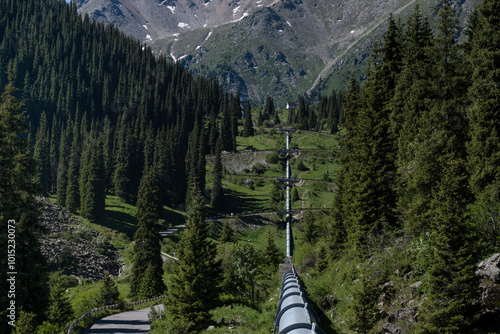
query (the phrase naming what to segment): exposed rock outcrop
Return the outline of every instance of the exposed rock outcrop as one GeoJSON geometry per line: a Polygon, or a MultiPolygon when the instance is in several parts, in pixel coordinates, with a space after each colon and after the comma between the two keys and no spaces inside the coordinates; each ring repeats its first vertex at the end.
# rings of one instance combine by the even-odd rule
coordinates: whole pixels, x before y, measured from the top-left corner
{"type": "Polygon", "coordinates": [[[494,283],[500,283],[500,253],[498,253],[485,260],[479,263],[475,274],[484,278],[488,278],[490,280],[494,283]]]}
{"type": "Polygon", "coordinates": [[[41,244],[41,251],[47,259],[48,265],[50,270],[62,270],[64,274],[75,276],[80,280],[84,279],[91,282],[99,280],[103,278],[106,271],[113,275],[118,275],[120,267],[118,250],[101,234],[90,228],[63,208],[51,203],[47,200],[41,198],[42,210],[40,218],[40,223],[42,228],[42,232],[40,236],[41,244]]]}
{"type": "Polygon", "coordinates": [[[476,271],[476,275],[482,278],[480,285],[481,294],[479,302],[483,311],[479,323],[486,328],[500,328],[500,253],[496,253],[487,259],[479,263],[476,271]]]}

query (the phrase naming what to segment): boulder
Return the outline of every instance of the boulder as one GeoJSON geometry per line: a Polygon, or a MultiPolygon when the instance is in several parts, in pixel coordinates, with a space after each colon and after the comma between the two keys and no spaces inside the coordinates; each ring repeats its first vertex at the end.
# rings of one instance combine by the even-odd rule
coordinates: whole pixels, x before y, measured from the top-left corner
{"type": "Polygon", "coordinates": [[[500,283],[500,253],[496,253],[487,259],[479,263],[476,271],[476,275],[483,278],[487,278],[494,283],[500,283]]]}
{"type": "Polygon", "coordinates": [[[402,328],[393,324],[389,323],[384,323],[382,327],[384,331],[384,334],[403,334],[404,332],[402,328]]]}

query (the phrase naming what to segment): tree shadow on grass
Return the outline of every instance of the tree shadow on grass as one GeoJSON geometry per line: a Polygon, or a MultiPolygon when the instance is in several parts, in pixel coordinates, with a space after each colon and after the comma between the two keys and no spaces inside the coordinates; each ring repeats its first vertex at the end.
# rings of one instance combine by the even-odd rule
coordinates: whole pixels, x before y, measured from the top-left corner
{"type": "Polygon", "coordinates": [[[163,228],[173,227],[179,225],[184,225],[186,221],[185,216],[181,214],[169,209],[170,208],[163,207],[159,218],[164,220],[163,228]]]}
{"type": "Polygon", "coordinates": [[[136,228],[136,221],[135,217],[127,213],[118,211],[111,210],[105,209],[104,219],[99,224],[111,229],[116,230],[121,233],[125,233],[132,241],[136,228]]]}
{"type": "Polygon", "coordinates": [[[234,214],[246,212],[251,212],[260,210],[264,209],[266,201],[265,199],[259,199],[239,191],[231,190],[228,189],[224,191],[224,211],[228,213],[234,213],[234,214]]]}

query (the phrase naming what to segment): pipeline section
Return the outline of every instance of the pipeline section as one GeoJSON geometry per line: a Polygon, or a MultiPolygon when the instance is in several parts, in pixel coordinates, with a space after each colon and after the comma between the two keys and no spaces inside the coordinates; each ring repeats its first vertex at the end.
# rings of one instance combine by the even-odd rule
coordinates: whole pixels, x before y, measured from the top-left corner
{"type": "Polygon", "coordinates": [[[283,281],[281,289],[273,333],[282,334],[326,334],[320,327],[320,320],[318,315],[312,307],[312,303],[308,297],[293,266],[292,269],[285,272],[283,277],[283,281]]]}

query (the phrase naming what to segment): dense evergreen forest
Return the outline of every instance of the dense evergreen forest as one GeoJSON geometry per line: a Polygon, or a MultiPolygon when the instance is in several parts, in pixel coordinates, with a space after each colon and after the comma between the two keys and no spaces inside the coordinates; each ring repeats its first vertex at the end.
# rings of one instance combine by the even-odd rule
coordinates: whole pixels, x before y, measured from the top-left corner
{"type": "MultiPolygon", "coordinates": [[[[188,203],[188,231],[181,253],[191,248],[201,252],[187,265],[178,267],[176,287],[194,281],[197,258],[207,254],[214,260],[214,251],[206,241],[207,233],[202,210],[210,187],[213,206],[223,205],[220,151],[235,151],[238,122],[245,113],[242,136],[253,136],[252,123],[276,125],[281,122],[270,97],[262,111],[253,115],[248,103],[244,113],[238,93],[224,92],[217,81],[193,76],[177,63],[172,63],[110,26],[95,23],[77,14],[75,6],[62,1],[0,0],[0,181],[0,226],[6,232],[11,220],[16,220],[16,309],[36,316],[35,324],[48,320],[57,323],[57,294],[49,296],[44,261],[37,250],[38,209],[35,196],[55,194],[60,205],[94,222],[104,214],[106,194],[111,193],[138,206],[135,267],[131,295],[148,297],[162,291],[157,220],[162,205],[188,203]],[[216,153],[213,188],[206,184],[206,155],[216,153]]],[[[390,242],[421,247],[410,265],[421,279],[426,298],[420,309],[417,330],[423,333],[463,333],[479,323],[477,279],[474,272],[477,261],[500,249],[500,114],[500,2],[487,0],[471,15],[467,28],[459,27],[450,1],[443,1],[438,8],[435,27],[417,8],[405,24],[390,17],[388,30],[375,48],[362,86],[353,78],[347,93],[322,97],[316,107],[310,107],[306,96],[299,97],[296,109],[290,109],[287,122],[302,130],[342,132],[341,170],[336,174],[331,217],[323,224],[328,232],[315,239],[323,257],[334,261],[348,254],[363,263],[376,248],[390,242]],[[456,38],[462,30],[467,34],[466,42],[458,44],[456,38]]],[[[366,273],[362,291],[352,297],[354,319],[349,329],[369,333],[380,317],[375,313],[377,283],[383,282],[388,273],[374,271],[366,273]]],[[[217,293],[197,285],[205,309],[191,311],[202,322],[192,325],[195,332],[208,323],[208,298],[217,293]]],[[[7,271],[1,270],[1,305],[9,305],[7,271]]],[[[172,315],[190,312],[190,305],[180,303],[182,295],[172,302],[172,315]]],[[[7,254],[8,236],[0,233],[1,254],[7,254]]],[[[220,262],[204,274],[220,281],[215,270],[220,262]]],[[[12,328],[2,320],[0,330],[7,333],[12,328]]],[[[7,268],[8,258],[1,256],[1,268],[7,268]]],[[[0,312],[4,320],[9,311],[2,308],[0,312]]]]}
{"type": "MultiPolygon", "coordinates": [[[[422,333],[465,333],[477,319],[478,283],[473,271],[479,259],[499,250],[500,242],[499,224],[500,202],[499,192],[500,170],[500,100],[499,79],[500,53],[499,34],[500,2],[485,0],[470,18],[466,29],[457,25],[456,14],[450,1],[443,1],[437,9],[437,16],[433,28],[417,7],[404,26],[390,17],[388,28],[380,45],[374,48],[372,65],[367,72],[367,79],[361,87],[353,78],[345,98],[346,135],[342,144],[341,168],[336,178],[338,190],[334,198],[333,215],[329,244],[335,258],[347,251],[356,253],[360,260],[368,258],[376,247],[394,239],[404,245],[419,247],[419,252],[412,265],[421,279],[426,298],[419,310],[418,327],[422,333]],[[462,44],[457,43],[458,29],[465,31],[468,40],[462,44]]],[[[376,301],[367,297],[373,283],[366,283],[364,292],[358,295],[358,323],[352,323],[352,329],[368,332],[378,318],[365,313],[376,301]]],[[[385,278],[371,271],[369,278],[376,282],[385,278]]]]}
{"type": "MultiPolygon", "coordinates": [[[[92,221],[98,221],[104,214],[106,193],[115,194],[125,201],[139,206],[138,229],[135,238],[138,253],[144,251],[136,259],[133,294],[142,296],[157,293],[164,288],[162,283],[155,288],[140,288],[145,274],[148,281],[148,262],[141,260],[141,256],[151,256],[150,244],[157,252],[159,244],[157,233],[158,205],[176,205],[190,202],[188,187],[205,195],[206,154],[235,151],[238,123],[243,114],[238,92],[224,92],[217,81],[193,76],[178,63],[172,63],[162,56],[155,56],[149,48],[126,36],[114,27],[93,22],[77,13],[75,5],[56,0],[42,1],[27,0],[22,1],[0,0],[0,89],[5,92],[2,98],[2,159],[2,191],[1,210],[2,228],[6,231],[9,219],[20,219],[17,232],[17,252],[24,260],[18,266],[16,308],[35,315],[39,323],[50,313],[44,263],[37,251],[37,210],[35,196],[56,195],[58,204],[92,221]]],[[[318,118],[303,102],[295,115],[304,128],[328,127],[332,131],[337,131],[339,107],[335,93],[332,98],[323,98],[318,118]]],[[[268,100],[261,122],[277,117],[272,100],[268,100]]],[[[157,279],[161,274],[161,263],[151,261],[151,271],[157,279]]],[[[253,135],[250,106],[247,102],[248,111],[246,135],[253,135]]],[[[212,189],[212,202],[217,205],[221,193],[220,185],[212,189]]],[[[7,294],[2,292],[1,305],[8,305],[7,294]]],[[[7,244],[7,236],[2,233],[2,253],[7,244]]],[[[0,277],[6,288],[6,271],[0,277]]],[[[2,259],[2,269],[8,264],[2,259]]],[[[7,330],[3,321],[0,328],[7,330]]]]}

